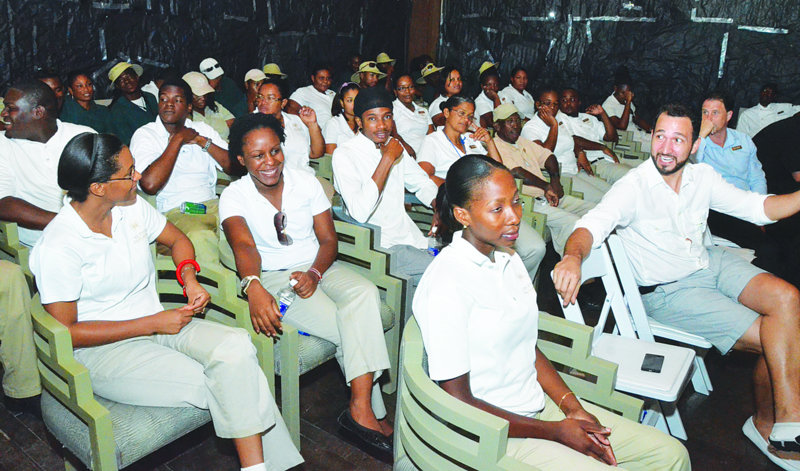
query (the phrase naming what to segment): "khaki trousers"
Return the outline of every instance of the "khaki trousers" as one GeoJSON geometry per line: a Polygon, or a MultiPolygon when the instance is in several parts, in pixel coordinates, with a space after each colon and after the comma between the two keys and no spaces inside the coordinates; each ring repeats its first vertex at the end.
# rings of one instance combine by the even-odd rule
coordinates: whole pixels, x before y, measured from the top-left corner
{"type": "Polygon", "coordinates": [[[566,241],[571,234],[578,219],[584,215],[595,206],[595,204],[584,200],[567,195],[560,199],[557,207],[553,207],[543,199],[535,199],[534,206],[535,211],[547,215],[546,225],[551,234],[552,243],[558,254],[562,255],[566,241]]]}
{"type": "MultiPolygon", "coordinates": [[[[580,401],[584,408],[596,417],[602,425],[612,429],[609,439],[620,468],[637,471],[689,471],[691,467],[688,451],[678,440],[654,428],[631,421],[592,404],[580,401]]],[[[530,439],[508,438],[507,453],[517,459],[545,471],[579,470],[584,471],[596,471],[617,469],[554,441],[539,439],[530,439]]],[[[545,421],[560,421],[566,417],[551,399],[546,396],[544,409],[537,419],[545,421]]]]}
{"type": "Polygon", "coordinates": [[[224,438],[242,438],[261,433],[265,463],[269,470],[286,470],[304,461],[293,444],[256,357],[256,351],[246,330],[195,318],[177,334],[137,337],[100,346],[76,349],[73,355],[88,369],[95,393],[110,400],[133,405],[171,407],[196,407],[209,410],[217,436],[224,438]]]}
{"type": "Polygon", "coordinates": [[[185,234],[193,244],[195,252],[195,257],[201,266],[208,263],[219,263],[218,234],[219,221],[218,208],[219,200],[217,198],[203,202],[207,209],[206,214],[202,215],[181,213],[180,208],[174,208],[165,214],[166,218],[185,234]]]}
{"type": "Polygon", "coordinates": [[[30,305],[31,299],[29,288],[22,270],[18,265],[4,260],[0,260],[0,362],[3,366],[4,372],[2,384],[5,395],[17,399],[35,396],[41,393],[41,387],[34,344],[30,305]]]}

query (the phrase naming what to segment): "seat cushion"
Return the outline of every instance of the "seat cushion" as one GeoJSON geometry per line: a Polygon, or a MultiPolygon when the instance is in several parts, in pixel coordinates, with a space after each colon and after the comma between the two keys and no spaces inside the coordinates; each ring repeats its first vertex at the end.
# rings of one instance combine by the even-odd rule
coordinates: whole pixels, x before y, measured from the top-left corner
{"type": "MultiPolygon", "coordinates": [[[[116,446],[116,460],[119,468],[123,468],[207,423],[212,419],[208,410],[189,407],[183,408],[134,406],[119,403],[95,396],[96,400],[109,411],[112,424],[113,436],[116,446]]],[[[42,416],[47,428],[61,443],[90,469],[92,456],[88,426],[51,395],[47,391],[43,391],[41,400],[42,416]]]]}

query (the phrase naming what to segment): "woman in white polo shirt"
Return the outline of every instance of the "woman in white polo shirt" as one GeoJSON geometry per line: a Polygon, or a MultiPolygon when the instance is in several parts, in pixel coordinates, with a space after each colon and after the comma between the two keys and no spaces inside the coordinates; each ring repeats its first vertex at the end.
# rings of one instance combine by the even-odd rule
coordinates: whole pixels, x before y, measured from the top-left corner
{"type": "Polygon", "coordinates": [[[445,118],[445,123],[443,127],[425,137],[420,151],[417,158],[419,165],[431,178],[438,186],[443,182],[448,170],[453,163],[465,155],[470,154],[478,154],[487,155],[501,163],[501,158],[493,140],[486,129],[475,126],[474,121],[475,104],[473,98],[463,95],[454,95],[441,104],[445,118]]]}
{"type": "Polygon", "coordinates": [[[515,105],[521,114],[526,120],[531,119],[535,116],[536,112],[534,99],[526,89],[528,82],[528,75],[525,68],[518,66],[511,70],[510,84],[498,93],[502,102],[505,103],[509,102],[515,105]]]}
{"type": "Polygon", "coordinates": [[[380,301],[377,287],[366,279],[335,261],[337,253],[337,239],[328,202],[317,179],[284,164],[282,145],[284,134],[279,122],[272,116],[253,114],[237,119],[231,130],[229,154],[247,169],[248,174],[225,189],[220,198],[220,220],[235,259],[235,267],[243,283],[243,290],[248,299],[254,330],[269,336],[279,335],[283,320],[303,331],[325,339],[337,345],[336,355],[351,391],[350,406],[339,417],[340,426],[364,447],[385,455],[390,454],[392,429],[386,418],[386,412],[376,380],[390,366],[379,315],[380,301]],[[282,316],[275,297],[280,290],[290,285],[290,280],[296,280],[293,290],[298,295],[282,316]]]}
{"type": "Polygon", "coordinates": [[[434,128],[428,110],[414,103],[416,89],[411,75],[406,74],[398,77],[395,81],[394,91],[396,98],[393,103],[393,113],[396,130],[403,140],[411,146],[415,155],[420,152],[424,137],[433,132],[434,128]]]}
{"type": "Polygon", "coordinates": [[[325,150],[326,154],[332,154],[339,143],[352,138],[357,134],[357,127],[353,110],[355,99],[361,88],[357,83],[351,82],[345,82],[336,95],[331,106],[331,111],[332,117],[325,125],[323,134],[325,141],[325,150]]]}
{"type": "Polygon", "coordinates": [[[463,86],[462,77],[459,70],[452,66],[447,66],[442,70],[441,74],[444,79],[438,97],[431,102],[428,109],[433,123],[437,128],[443,126],[445,119],[441,105],[449,98],[460,93],[463,86]]]}
{"type": "Polygon", "coordinates": [[[194,278],[198,269],[191,241],[162,215],[135,193],[140,174],[135,170],[130,150],[114,135],[82,133],[72,139],[63,150],[58,167],[58,182],[71,200],[48,225],[31,255],[30,263],[45,310],[69,329],[76,359],[88,368],[95,394],[115,401],[135,405],[169,407],[200,407],[210,411],[217,435],[234,440],[242,468],[250,470],[287,469],[303,461],[292,443],[257,359],[247,331],[192,317],[203,310],[210,297],[194,278]],[[164,310],[159,301],[150,244],[155,240],[169,247],[177,267],[177,278],[184,286],[188,304],[180,308],[164,310]]]}
{"type": "Polygon", "coordinates": [[[423,276],[414,298],[413,311],[421,330],[428,358],[429,376],[451,395],[473,406],[510,421],[507,454],[543,470],[607,470],[618,463],[624,468],[642,470],[690,470],[688,452],[677,440],[651,427],[636,423],[577,399],[548,360],[536,347],[538,328],[538,311],[535,292],[521,259],[510,249],[518,233],[522,208],[513,175],[500,164],[484,156],[467,156],[455,163],[448,172],[440,214],[447,228],[463,228],[432,262],[423,276]]]}

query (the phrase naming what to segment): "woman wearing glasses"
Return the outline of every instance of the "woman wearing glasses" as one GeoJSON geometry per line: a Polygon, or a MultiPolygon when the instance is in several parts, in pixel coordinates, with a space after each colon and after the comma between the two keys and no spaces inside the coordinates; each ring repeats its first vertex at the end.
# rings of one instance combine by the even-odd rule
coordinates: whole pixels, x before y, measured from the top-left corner
{"type": "Polygon", "coordinates": [[[247,169],[247,174],[224,190],[220,198],[220,218],[225,235],[234,255],[236,270],[243,281],[243,292],[247,296],[254,330],[270,337],[281,334],[281,324],[284,320],[302,331],[336,344],[336,356],[352,391],[349,406],[339,417],[340,426],[366,448],[385,455],[390,453],[392,428],[386,419],[386,412],[376,378],[390,366],[379,313],[380,300],[377,288],[369,281],[335,261],[337,254],[337,239],[328,202],[318,181],[312,176],[284,164],[284,129],[273,115],[253,114],[237,119],[231,129],[229,154],[247,169]],[[275,295],[293,280],[297,297],[282,317],[275,295]]]}
{"type": "Polygon", "coordinates": [[[332,154],[339,143],[351,138],[355,136],[358,130],[355,120],[355,116],[353,111],[355,99],[359,92],[360,87],[357,83],[351,82],[345,82],[336,95],[331,106],[331,111],[332,117],[326,124],[324,129],[325,149],[326,154],[332,154]]]}
{"type": "Polygon", "coordinates": [[[394,121],[397,133],[411,146],[415,154],[420,152],[425,136],[433,132],[434,128],[428,110],[414,103],[416,89],[412,77],[406,74],[397,78],[394,91],[396,98],[393,103],[393,109],[394,121]]]}
{"type": "Polygon", "coordinates": [[[438,186],[443,182],[449,168],[457,160],[467,154],[487,154],[496,161],[503,162],[489,133],[483,128],[475,126],[474,121],[475,104],[473,99],[464,95],[454,95],[443,102],[442,107],[445,120],[444,127],[428,135],[424,139],[417,159],[420,166],[438,186]]]}
{"type": "Polygon", "coordinates": [[[247,331],[192,317],[202,312],[210,297],[195,278],[198,267],[190,240],[161,214],[135,194],[140,175],[135,169],[131,153],[115,135],[84,133],[73,138],[64,149],[58,164],[58,182],[70,199],[48,225],[31,255],[30,263],[45,310],[69,329],[76,359],[88,368],[95,393],[110,400],[135,405],[163,407],[197,407],[209,410],[218,436],[233,439],[242,468],[257,470],[285,470],[304,461],[293,445],[259,365],[247,331]],[[155,241],[169,246],[177,269],[177,278],[184,286],[188,304],[180,308],[164,310],[159,301],[150,244],[155,241]]]}

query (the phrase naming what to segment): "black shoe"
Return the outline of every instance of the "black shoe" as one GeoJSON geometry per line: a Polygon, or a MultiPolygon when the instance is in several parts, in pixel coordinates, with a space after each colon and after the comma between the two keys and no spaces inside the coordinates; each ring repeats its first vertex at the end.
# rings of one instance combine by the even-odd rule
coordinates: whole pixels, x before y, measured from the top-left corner
{"type": "Polygon", "coordinates": [[[4,403],[7,410],[14,414],[25,412],[32,414],[41,419],[41,408],[40,403],[41,395],[31,396],[33,397],[19,398],[14,398],[7,396],[4,397],[4,403]]]}
{"type": "Polygon", "coordinates": [[[381,433],[362,426],[353,419],[348,409],[345,409],[340,415],[337,420],[339,427],[339,432],[349,441],[363,451],[380,460],[391,464],[393,461],[393,443],[391,437],[386,437],[381,433]]]}

